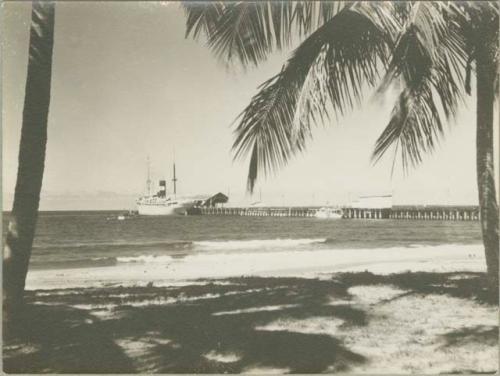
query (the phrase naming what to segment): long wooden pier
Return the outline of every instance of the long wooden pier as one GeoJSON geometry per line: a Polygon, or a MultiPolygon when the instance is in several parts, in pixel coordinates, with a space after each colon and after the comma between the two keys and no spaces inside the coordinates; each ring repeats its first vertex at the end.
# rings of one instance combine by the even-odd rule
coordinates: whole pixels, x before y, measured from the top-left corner
{"type": "MultiPolygon", "coordinates": [[[[385,219],[408,220],[432,220],[475,221],[479,220],[479,210],[477,206],[394,206],[391,208],[384,208],[380,209],[343,207],[343,218],[348,219],[385,219]]],[[[314,217],[319,207],[221,207],[203,207],[195,208],[188,214],[195,215],[236,216],[275,217],[314,217]]]]}
{"type": "Polygon", "coordinates": [[[431,220],[445,220],[468,221],[477,221],[480,219],[479,208],[476,206],[407,206],[409,207],[401,206],[396,206],[391,209],[390,219],[408,219],[431,220]]]}

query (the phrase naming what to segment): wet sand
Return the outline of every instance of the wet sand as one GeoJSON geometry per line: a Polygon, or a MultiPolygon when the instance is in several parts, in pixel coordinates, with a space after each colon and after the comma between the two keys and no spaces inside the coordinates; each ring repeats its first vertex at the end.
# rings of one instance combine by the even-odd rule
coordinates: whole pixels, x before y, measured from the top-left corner
{"type": "Polygon", "coordinates": [[[438,246],[417,246],[408,248],[402,247],[370,249],[341,249],[306,251],[281,251],[246,253],[203,253],[176,258],[149,259],[149,262],[124,263],[113,266],[88,268],[40,270],[29,270],[27,281],[27,290],[84,287],[100,287],[113,285],[130,286],[145,286],[152,283],[156,286],[172,286],[185,284],[200,278],[210,279],[246,276],[277,277],[328,278],[331,273],[342,272],[370,271],[379,274],[399,273],[407,271],[446,272],[461,270],[477,272],[485,271],[484,253],[481,245],[440,245],[438,246]]]}

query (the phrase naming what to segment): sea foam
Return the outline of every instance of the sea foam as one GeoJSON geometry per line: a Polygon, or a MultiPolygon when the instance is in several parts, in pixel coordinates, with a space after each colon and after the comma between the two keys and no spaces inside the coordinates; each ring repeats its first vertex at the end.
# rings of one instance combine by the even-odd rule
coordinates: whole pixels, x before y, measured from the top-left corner
{"type": "Polygon", "coordinates": [[[301,239],[281,238],[269,239],[245,240],[237,240],[215,241],[196,241],[192,244],[199,249],[208,249],[233,250],[246,249],[277,248],[301,246],[315,244],[325,243],[327,239],[325,238],[303,238],[301,239]]]}
{"type": "Polygon", "coordinates": [[[117,257],[117,261],[121,263],[163,263],[172,261],[172,257],[165,255],[161,256],[151,255],[138,255],[140,256],[122,257],[117,257]]]}

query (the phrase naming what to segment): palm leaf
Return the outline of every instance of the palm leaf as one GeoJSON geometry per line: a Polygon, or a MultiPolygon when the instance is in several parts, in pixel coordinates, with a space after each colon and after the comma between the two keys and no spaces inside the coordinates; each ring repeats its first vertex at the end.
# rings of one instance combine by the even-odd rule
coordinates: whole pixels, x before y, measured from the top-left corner
{"type": "Polygon", "coordinates": [[[455,117],[458,108],[464,97],[464,83],[463,72],[466,65],[467,55],[464,42],[457,23],[453,19],[453,13],[438,3],[419,3],[408,9],[408,15],[392,51],[391,63],[379,89],[383,91],[395,81],[403,82],[403,89],[393,110],[389,124],[377,141],[371,158],[375,163],[394,145],[394,159],[400,152],[403,170],[406,172],[410,166],[416,166],[422,159],[423,153],[432,151],[443,133],[442,111],[447,119],[455,117]],[[439,102],[435,101],[436,94],[439,102]]]}
{"type": "Polygon", "coordinates": [[[347,5],[345,1],[301,1],[295,3],[293,10],[293,16],[292,20],[298,34],[302,36],[307,36],[315,30],[325,24],[347,5]]]}
{"type": "MultiPolygon", "coordinates": [[[[390,121],[388,125],[378,139],[373,154],[374,161],[378,161],[393,145],[395,153],[400,152],[402,165],[404,171],[408,171],[409,167],[415,166],[422,161],[423,154],[434,150],[436,143],[443,131],[443,126],[433,96],[430,82],[427,82],[418,88],[406,89],[401,93],[392,113],[390,121]]],[[[395,159],[392,166],[394,171],[395,159]]]]}
{"type": "Polygon", "coordinates": [[[182,3],[186,16],[186,37],[193,36],[194,39],[199,38],[200,34],[210,35],[214,32],[224,8],[223,2],[206,2],[186,1],[182,3]]]}
{"type": "MultiPolygon", "coordinates": [[[[453,20],[463,39],[464,49],[467,55],[465,86],[467,94],[471,95],[471,78],[474,68],[473,63],[476,58],[476,46],[488,46],[491,50],[492,56],[497,68],[497,73],[499,70],[499,47],[498,43],[499,37],[499,15],[500,11],[498,2],[483,1],[481,2],[470,2],[454,4],[450,13],[453,13],[453,20]]],[[[499,73],[495,77],[495,92],[498,96],[498,83],[499,73]]]]}
{"type": "Polygon", "coordinates": [[[295,3],[286,1],[280,2],[252,2],[248,1],[234,2],[221,2],[193,3],[185,1],[183,5],[187,16],[186,25],[186,36],[199,37],[202,33],[206,36],[209,46],[220,60],[227,64],[237,59],[244,66],[251,64],[255,65],[266,58],[273,49],[289,45],[292,35],[291,28],[295,3]]]}
{"type": "MultiPolygon", "coordinates": [[[[274,49],[275,34],[274,22],[282,18],[278,16],[273,18],[269,13],[270,8],[275,8],[267,2],[260,3],[248,2],[227,3],[219,20],[217,28],[209,37],[209,44],[217,56],[223,61],[230,64],[236,57],[244,67],[250,63],[256,65],[265,58],[274,49]]],[[[278,44],[281,44],[282,32],[278,39],[278,44]]]]}
{"type": "Polygon", "coordinates": [[[305,36],[329,20],[345,6],[344,2],[321,2],[267,1],[239,1],[241,2],[198,3],[184,2],[184,8],[187,16],[186,27],[186,37],[191,35],[195,38],[204,33],[207,38],[209,47],[225,65],[237,61],[245,67],[249,65],[256,65],[267,58],[272,51],[281,49],[290,45],[294,36],[305,36]]]}
{"type": "Polygon", "coordinates": [[[311,134],[312,126],[323,122],[332,111],[336,114],[342,114],[356,104],[361,98],[363,85],[375,86],[378,76],[378,71],[385,62],[387,51],[385,34],[365,16],[351,6],[342,10],[308,37],[294,52],[280,73],[262,85],[258,94],[254,96],[251,102],[241,115],[241,120],[235,131],[236,137],[233,147],[235,158],[239,158],[251,152],[250,170],[248,177],[248,189],[252,191],[260,170],[267,174],[285,165],[292,156],[304,149],[311,134]]]}

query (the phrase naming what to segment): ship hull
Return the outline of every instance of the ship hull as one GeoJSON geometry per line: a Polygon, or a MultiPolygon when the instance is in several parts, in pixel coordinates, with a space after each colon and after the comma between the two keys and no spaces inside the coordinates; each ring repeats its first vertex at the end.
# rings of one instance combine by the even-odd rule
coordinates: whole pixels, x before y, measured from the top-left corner
{"type": "Polygon", "coordinates": [[[342,219],[342,215],[340,214],[336,214],[322,213],[318,213],[320,214],[316,214],[315,217],[321,219],[342,219]]]}
{"type": "Polygon", "coordinates": [[[166,216],[185,215],[187,211],[192,205],[166,205],[144,204],[137,204],[138,215],[159,216],[166,216]]]}

